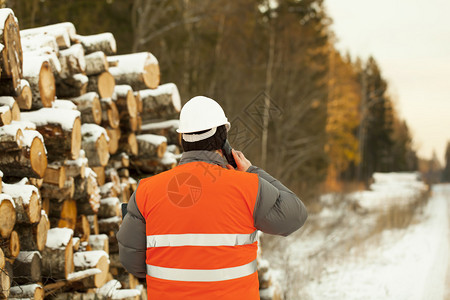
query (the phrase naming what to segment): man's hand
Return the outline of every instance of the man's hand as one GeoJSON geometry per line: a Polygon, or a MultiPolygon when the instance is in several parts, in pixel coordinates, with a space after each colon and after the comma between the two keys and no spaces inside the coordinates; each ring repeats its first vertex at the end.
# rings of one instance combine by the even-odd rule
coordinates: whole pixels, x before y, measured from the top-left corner
{"type": "MultiPolygon", "coordinates": [[[[237,151],[233,149],[232,152],[234,158],[236,162],[237,167],[236,170],[241,171],[247,171],[250,166],[252,165],[251,163],[244,155],[241,151],[237,151]]],[[[228,163],[227,168],[233,170],[235,169],[230,165],[228,163]]]]}

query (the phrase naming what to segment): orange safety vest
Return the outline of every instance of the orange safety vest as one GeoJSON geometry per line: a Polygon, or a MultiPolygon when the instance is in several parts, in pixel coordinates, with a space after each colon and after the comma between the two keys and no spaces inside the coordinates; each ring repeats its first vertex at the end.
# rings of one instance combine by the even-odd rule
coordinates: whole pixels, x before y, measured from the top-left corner
{"type": "Polygon", "coordinates": [[[258,191],[258,175],[230,170],[204,162],[191,162],[179,166],[171,170],[140,181],[136,194],[137,205],[146,221],[147,249],[146,254],[148,299],[249,299],[259,299],[259,286],[256,268],[257,245],[253,214],[258,191]]]}

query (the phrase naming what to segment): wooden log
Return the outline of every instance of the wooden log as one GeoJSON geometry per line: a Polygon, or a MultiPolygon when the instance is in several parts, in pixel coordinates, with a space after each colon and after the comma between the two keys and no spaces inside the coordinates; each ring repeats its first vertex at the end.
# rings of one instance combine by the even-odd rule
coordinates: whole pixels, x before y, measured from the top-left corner
{"type": "Polygon", "coordinates": [[[41,213],[41,203],[39,191],[36,187],[32,185],[16,184],[8,184],[4,183],[3,186],[3,191],[7,194],[11,196],[15,204],[16,216],[17,216],[16,221],[18,223],[28,223],[32,224],[40,221],[41,213]]]}
{"type": "Polygon", "coordinates": [[[18,233],[20,242],[21,250],[26,251],[42,251],[45,247],[47,239],[47,233],[50,227],[50,223],[46,214],[45,211],[41,211],[41,216],[40,220],[38,224],[20,224],[20,226],[16,226],[15,229],[18,233]]]}
{"type": "Polygon", "coordinates": [[[107,252],[105,253],[109,253],[109,239],[107,235],[105,234],[97,234],[93,235],[90,235],[88,242],[91,247],[92,250],[101,250],[107,252]]]}
{"type": "Polygon", "coordinates": [[[42,257],[39,251],[20,251],[19,255],[18,255],[13,264],[14,280],[19,284],[34,283],[41,282],[41,273],[42,263],[41,261],[42,257]]]}
{"type": "Polygon", "coordinates": [[[98,213],[98,217],[103,218],[108,218],[117,216],[121,216],[121,212],[120,203],[119,199],[116,197],[112,197],[108,198],[104,198],[100,200],[100,207],[98,213]]]}
{"type": "Polygon", "coordinates": [[[60,202],[54,200],[50,200],[50,208],[49,215],[52,227],[56,227],[63,228],[65,227],[74,230],[76,226],[77,220],[77,205],[75,200],[71,199],[66,199],[60,202]]]}
{"type": "Polygon", "coordinates": [[[75,228],[75,236],[79,237],[82,242],[88,241],[89,240],[90,232],[90,225],[88,220],[86,216],[84,215],[79,215],[77,219],[77,222],[75,228]]]}
{"type": "Polygon", "coordinates": [[[68,177],[65,181],[63,186],[61,188],[57,185],[44,183],[41,187],[40,189],[41,195],[43,199],[48,199],[57,200],[61,201],[65,199],[72,199],[74,195],[75,190],[74,183],[74,178],[72,177],[68,177]]]}
{"type": "Polygon", "coordinates": [[[105,168],[103,166],[99,166],[97,167],[92,167],[91,169],[95,172],[96,176],[96,178],[98,186],[100,186],[104,184],[106,180],[105,172],[105,168]]]}
{"type": "Polygon", "coordinates": [[[23,57],[18,24],[13,12],[11,9],[1,9],[0,14],[0,42],[2,46],[0,50],[0,59],[1,79],[2,86],[4,83],[12,85],[13,94],[17,95],[18,90],[17,89],[20,83],[20,80],[23,75],[23,67],[22,69],[23,57]]]}
{"type": "Polygon", "coordinates": [[[4,106],[0,106],[0,126],[2,126],[11,124],[12,118],[11,108],[6,105],[2,105],[4,106]]]}
{"type": "Polygon", "coordinates": [[[166,152],[167,144],[167,138],[163,136],[150,134],[144,134],[140,135],[137,135],[136,138],[138,144],[139,154],[137,155],[140,159],[151,158],[162,158],[166,152]]]}
{"type": "Polygon", "coordinates": [[[66,177],[65,167],[63,166],[59,163],[54,163],[52,164],[48,164],[47,167],[44,177],[44,183],[55,185],[59,187],[59,188],[63,188],[65,184],[67,178],[66,177]]]}
{"type": "Polygon", "coordinates": [[[177,160],[174,154],[166,151],[162,158],[142,158],[136,159],[131,162],[132,167],[142,173],[146,173],[155,174],[169,170],[177,166],[177,160]]]}
{"type": "Polygon", "coordinates": [[[136,53],[116,56],[108,57],[108,60],[117,60],[118,62],[116,67],[111,67],[109,70],[114,77],[117,84],[126,84],[131,86],[135,90],[140,90],[148,88],[154,88],[158,87],[160,80],[160,71],[157,59],[150,52],[142,52],[140,53],[136,53]]]}
{"type": "Polygon", "coordinates": [[[101,270],[101,272],[91,277],[83,279],[82,283],[85,288],[98,288],[102,286],[106,283],[107,276],[109,269],[109,264],[108,255],[106,252],[99,250],[93,251],[78,252],[74,254],[74,260],[75,270],[78,271],[94,268],[101,270]]]}
{"type": "MultiPolygon", "coordinates": [[[[88,215],[87,218],[90,225],[91,233],[93,235],[98,235],[99,233],[98,221],[98,217],[95,213],[95,215],[88,215]]],[[[93,250],[97,250],[99,249],[95,249],[93,250]]],[[[108,252],[107,250],[106,252],[108,252]]]]}
{"type": "Polygon", "coordinates": [[[56,96],[60,98],[68,98],[79,97],[87,92],[88,82],[89,81],[88,77],[82,74],[75,74],[63,79],[58,78],[56,82],[56,96]]]}
{"type": "Polygon", "coordinates": [[[114,92],[115,82],[114,77],[108,71],[102,72],[104,73],[89,76],[89,79],[87,87],[87,91],[90,92],[97,92],[100,96],[102,98],[110,98],[112,97],[114,92]]]}
{"type": "Polygon", "coordinates": [[[70,100],[77,105],[77,109],[81,112],[81,119],[82,123],[90,123],[101,124],[102,120],[102,106],[97,93],[95,92],[90,92],[70,100]]]}
{"type": "Polygon", "coordinates": [[[153,134],[165,136],[169,144],[181,145],[179,143],[180,140],[179,133],[175,131],[179,128],[179,120],[174,119],[174,120],[163,121],[161,122],[149,123],[142,125],[141,130],[141,134],[153,134]]]}
{"type": "Polygon", "coordinates": [[[140,150],[138,142],[135,134],[134,133],[130,133],[126,135],[121,135],[121,137],[119,141],[119,147],[118,151],[127,153],[128,154],[133,156],[137,156],[138,155],[140,150]]]}
{"type": "Polygon", "coordinates": [[[53,228],[48,231],[47,240],[44,250],[42,252],[42,273],[43,277],[55,279],[67,279],[70,273],[74,272],[73,247],[72,237],[73,235],[73,230],[66,228],[53,228]]]}
{"type": "Polygon", "coordinates": [[[11,196],[6,194],[0,194],[0,237],[5,238],[9,237],[14,228],[16,221],[15,205],[13,200],[11,196]]]}
{"type": "Polygon", "coordinates": [[[55,98],[55,80],[48,58],[41,56],[26,55],[24,58],[24,65],[23,74],[24,78],[28,81],[32,94],[32,104],[31,109],[35,110],[44,107],[51,107],[53,102],[55,98]]]}
{"type": "Polygon", "coordinates": [[[109,167],[116,169],[128,168],[130,164],[130,159],[128,155],[126,153],[122,152],[113,156],[111,156],[109,161],[108,164],[109,167]]]}
{"type": "Polygon", "coordinates": [[[86,65],[86,69],[85,71],[86,75],[95,75],[100,74],[106,71],[108,71],[109,67],[105,53],[101,51],[97,51],[92,53],[85,56],[86,65]]]}
{"type": "Polygon", "coordinates": [[[0,269],[3,269],[5,265],[6,261],[5,262],[5,258],[3,250],[0,247],[0,269]]]}
{"type": "Polygon", "coordinates": [[[53,52],[57,55],[59,55],[59,48],[55,37],[50,35],[43,34],[29,35],[23,35],[21,31],[21,39],[22,49],[24,53],[31,52],[42,51],[42,49],[53,52]]]}
{"type": "Polygon", "coordinates": [[[122,219],[118,216],[114,217],[108,218],[98,220],[99,228],[99,232],[104,234],[117,233],[117,230],[118,232],[122,219]]]}
{"type": "Polygon", "coordinates": [[[17,98],[16,96],[15,99],[18,104],[20,109],[23,109],[28,110],[32,108],[32,92],[30,86],[30,85],[27,80],[23,79],[21,79],[18,88],[17,98]]]}
{"type": "Polygon", "coordinates": [[[106,169],[105,170],[105,182],[114,182],[112,183],[116,186],[119,186],[120,184],[120,178],[116,169],[114,168],[108,168],[106,169]]]}
{"type": "Polygon", "coordinates": [[[128,169],[126,168],[121,168],[123,169],[118,169],[117,171],[119,175],[121,178],[124,177],[129,177],[129,173],[130,174],[128,169]]]}
{"type": "Polygon", "coordinates": [[[74,237],[72,240],[73,244],[73,248],[74,252],[75,252],[80,250],[81,243],[81,239],[77,237],[74,237]]]}
{"type": "Polygon", "coordinates": [[[43,178],[47,165],[47,161],[46,150],[43,141],[42,135],[38,132],[34,130],[23,130],[23,144],[21,150],[5,152],[0,157],[0,169],[4,171],[7,174],[14,174],[15,177],[28,177],[43,178]]]}
{"type": "Polygon", "coordinates": [[[5,105],[9,107],[11,112],[11,121],[19,121],[20,119],[20,110],[19,106],[16,102],[14,98],[9,96],[0,96],[0,106],[4,106],[5,105]]]}
{"type": "Polygon", "coordinates": [[[10,124],[12,125],[7,125],[0,127],[0,152],[17,151],[21,149],[23,145],[23,139],[24,137],[21,129],[19,125],[14,124],[10,124]]]}
{"type": "Polygon", "coordinates": [[[142,113],[143,109],[143,104],[142,99],[140,93],[140,91],[135,91],[134,94],[136,102],[136,105],[138,109],[138,112],[139,114],[142,113]]]}
{"type": "Polygon", "coordinates": [[[10,290],[11,283],[13,274],[10,274],[8,268],[5,267],[0,270],[0,299],[7,299],[9,298],[10,290]]]}
{"type": "Polygon", "coordinates": [[[101,186],[100,187],[100,197],[103,198],[115,197],[119,197],[121,192],[121,187],[120,185],[116,185],[112,182],[108,182],[101,186]]]}
{"type": "Polygon", "coordinates": [[[181,100],[178,89],[176,85],[172,83],[168,83],[159,86],[155,89],[148,89],[139,91],[142,101],[143,108],[141,114],[144,124],[159,119],[165,120],[178,117],[178,115],[181,109],[181,100]]]}
{"type": "Polygon", "coordinates": [[[90,168],[86,168],[88,174],[85,179],[80,178],[76,178],[75,189],[75,193],[74,197],[76,200],[78,213],[88,215],[97,214],[100,203],[100,194],[96,178],[96,174],[90,168]]]}
{"type": "MultiPolygon", "coordinates": [[[[119,146],[119,142],[121,135],[121,130],[118,128],[114,129],[110,128],[106,128],[106,130],[108,134],[109,139],[108,148],[110,154],[115,154],[118,150],[119,146]]],[[[111,156],[110,159],[111,161],[111,156]]]]}
{"type": "Polygon", "coordinates": [[[140,290],[134,289],[121,289],[121,285],[119,281],[118,281],[114,279],[108,282],[102,287],[98,289],[97,288],[97,293],[103,297],[111,298],[114,299],[118,299],[129,298],[133,299],[141,294],[140,290]]]}
{"type": "Polygon", "coordinates": [[[19,237],[17,232],[13,230],[8,238],[0,238],[0,248],[3,250],[5,257],[12,258],[16,258],[18,255],[20,251],[20,246],[19,237]]]}
{"type": "Polygon", "coordinates": [[[109,138],[105,129],[99,125],[93,124],[84,124],[81,126],[82,140],[82,147],[88,159],[88,163],[90,167],[105,166],[107,165],[109,158],[109,145],[108,147],[109,138]]]}
{"type": "Polygon", "coordinates": [[[24,37],[40,35],[46,35],[53,36],[56,40],[58,47],[64,49],[70,47],[71,41],[76,41],[76,31],[75,27],[72,23],[68,22],[64,22],[62,23],[54,24],[45,26],[22,30],[20,32],[21,37],[25,38],[24,37]]]}
{"type": "Polygon", "coordinates": [[[107,55],[112,55],[116,53],[116,42],[114,37],[112,33],[107,32],[103,33],[87,36],[76,35],[78,40],[85,49],[86,54],[95,53],[93,52],[101,51],[107,55]]]}
{"type": "Polygon", "coordinates": [[[44,291],[43,287],[39,284],[26,284],[28,285],[23,285],[11,287],[9,298],[10,299],[15,300],[24,299],[28,299],[43,300],[44,298],[44,291]]]}
{"type": "Polygon", "coordinates": [[[80,156],[75,160],[66,160],[64,163],[66,171],[66,176],[69,177],[76,177],[81,176],[81,178],[85,178],[85,168],[87,167],[88,163],[84,150],[80,150],[80,156]]]}
{"type": "Polygon", "coordinates": [[[110,127],[111,129],[115,129],[119,128],[120,120],[119,113],[116,105],[112,100],[111,98],[102,98],[101,100],[102,112],[102,126],[105,127],[110,127]]]}
{"type": "Polygon", "coordinates": [[[130,273],[126,272],[124,272],[121,270],[116,277],[119,281],[124,289],[134,289],[139,285],[139,281],[135,276],[130,273]]]}
{"type": "Polygon", "coordinates": [[[37,130],[43,135],[46,147],[49,151],[48,156],[49,161],[61,161],[67,158],[70,159],[75,159],[79,157],[81,146],[81,127],[80,114],[78,111],[74,110],[47,108],[43,108],[37,111],[24,113],[21,114],[22,119],[29,121],[36,124],[37,130]]]}
{"type": "Polygon", "coordinates": [[[137,104],[131,86],[127,85],[115,85],[114,92],[117,98],[113,98],[120,113],[119,114],[121,120],[123,116],[136,117],[138,113],[138,109],[137,104]]]}
{"type": "Polygon", "coordinates": [[[61,70],[59,74],[60,78],[65,79],[63,78],[68,78],[76,74],[84,73],[86,66],[83,47],[79,44],[74,44],[67,49],[59,51],[59,61],[61,65],[61,70]]]}

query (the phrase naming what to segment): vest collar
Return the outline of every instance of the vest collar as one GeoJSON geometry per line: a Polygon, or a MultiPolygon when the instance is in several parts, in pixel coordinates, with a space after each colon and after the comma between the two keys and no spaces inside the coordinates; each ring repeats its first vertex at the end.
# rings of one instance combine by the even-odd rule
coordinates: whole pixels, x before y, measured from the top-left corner
{"type": "Polygon", "coordinates": [[[213,151],[196,150],[194,151],[190,151],[182,153],[182,154],[179,164],[180,165],[192,162],[202,161],[208,163],[218,165],[223,167],[226,168],[227,163],[225,159],[220,155],[217,153],[213,151]]]}

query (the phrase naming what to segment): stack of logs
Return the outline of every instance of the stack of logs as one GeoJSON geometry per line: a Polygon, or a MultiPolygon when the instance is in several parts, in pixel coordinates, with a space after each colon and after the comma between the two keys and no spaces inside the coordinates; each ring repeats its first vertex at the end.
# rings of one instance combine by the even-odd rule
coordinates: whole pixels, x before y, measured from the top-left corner
{"type": "Polygon", "coordinates": [[[88,36],[78,35],[73,23],[62,23],[36,28],[21,30],[12,10],[0,8],[0,262],[0,298],[22,298],[41,299],[45,296],[53,299],[146,298],[144,282],[140,282],[124,270],[119,261],[116,234],[121,222],[120,203],[127,202],[137,185],[137,180],[173,168],[176,164],[180,152],[176,120],[181,104],[177,86],[171,83],[160,85],[160,73],[157,59],[150,52],[116,55],[116,42],[111,32],[88,36]]]}

